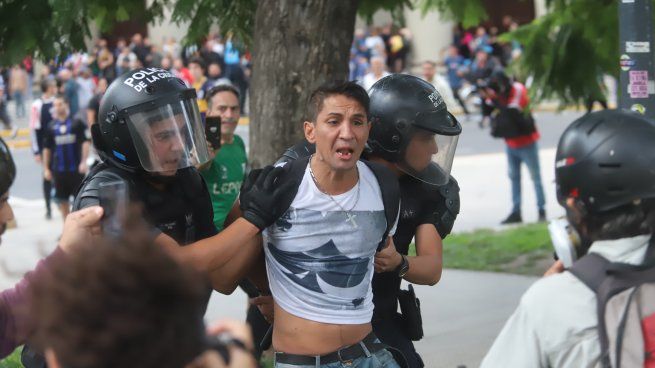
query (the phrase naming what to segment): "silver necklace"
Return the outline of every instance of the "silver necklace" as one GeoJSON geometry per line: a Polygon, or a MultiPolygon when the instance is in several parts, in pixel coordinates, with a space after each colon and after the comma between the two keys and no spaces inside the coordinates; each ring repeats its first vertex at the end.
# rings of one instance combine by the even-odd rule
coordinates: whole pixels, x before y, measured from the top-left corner
{"type": "Polygon", "coordinates": [[[354,229],[359,227],[355,221],[357,215],[350,213],[356,206],[359,200],[360,196],[360,182],[359,171],[357,165],[355,166],[357,170],[357,189],[355,202],[350,210],[346,210],[339,202],[334,199],[332,195],[328,194],[325,190],[323,190],[315,176],[312,168],[311,161],[314,155],[312,155],[309,160],[309,172],[312,179],[317,188],[321,193],[325,195],[345,213],[347,218],[345,222],[350,222],[354,229]]]}

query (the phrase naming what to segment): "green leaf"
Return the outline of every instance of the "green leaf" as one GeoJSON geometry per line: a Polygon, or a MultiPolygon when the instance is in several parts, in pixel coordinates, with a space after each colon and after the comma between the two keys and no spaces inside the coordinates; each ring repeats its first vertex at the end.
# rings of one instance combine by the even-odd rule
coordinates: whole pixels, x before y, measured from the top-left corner
{"type": "Polygon", "coordinates": [[[119,21],[124,21],[129,20],[130,17],[128,11],[123,6],[119,6],[116,11],[116,20],[119,21]]]}

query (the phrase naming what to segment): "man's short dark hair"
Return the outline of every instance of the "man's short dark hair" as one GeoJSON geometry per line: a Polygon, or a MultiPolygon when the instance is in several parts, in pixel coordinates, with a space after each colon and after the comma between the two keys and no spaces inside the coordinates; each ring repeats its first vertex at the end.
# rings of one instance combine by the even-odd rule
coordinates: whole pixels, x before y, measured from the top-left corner
{"type": "Polygon", "coordinates": [[[198,64],[203,71],[206,69],[204,61],[201,58],[197,57],[193,57],[195,58],[191,58],[188,62],[188,65],[193,64],[198,64]]]}
{"type": "Polygon", "coordinates": [[[612,240],[643,235],[651,234],[655,232],[655,200],[643,200],[637,203],[624,205],[602,213],[590,214],[584,217],[583,221],[586,226],[590,240],[594,241],[599,240],[612,240]]]}
{"type": "Polygon", "coordinates": [[[149,234],[131,235],[117,240],[105,239],[97,244],[87,244],[66,257],[54,262],[33,284],[31,314],[36,326],[35,343],[41,348],[51,348],[62,365],[66,367],[88,367],[99,368],[122,367],[183,367],[203,350],[204,333],[203,316],[207,287],[197,274],[177,263],[149,238],[149,234]]]}
{"type": "Polygon", "coordinates": [[[52,79],[43,79],[40,84],[40,88],[42,93],[48,92],[47,91],[50,86],[56,86],[56,81],[52,79]]]}
{"type": "Polygon", "coordinates": [[[238,101],[240,97],[239,91],[231,84],[219,84],[209,89],[206,99],[209,108],[212,109],[212,104],[211,99],[217,94],[223,92],[229,92],[235,95],[238,101]]]}
{"type": "Polygon", "coordinates": [[[355,100],[363,107],[368,118],[369,112],[369,97],[365,89],[355,82],[351,81],[330,81],[323,84],[313,91],[307,103],[307,120],[315,122],[320,111],[322,110],[325,99],[334,95],[342,95],[355,100]]]}

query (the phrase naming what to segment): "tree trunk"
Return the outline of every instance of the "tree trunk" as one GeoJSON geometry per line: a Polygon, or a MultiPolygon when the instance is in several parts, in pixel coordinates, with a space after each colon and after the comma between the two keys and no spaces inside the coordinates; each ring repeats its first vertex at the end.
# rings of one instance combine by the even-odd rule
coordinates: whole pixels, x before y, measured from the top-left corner
{"type": "Polygon", "coordinates": [[[302,128],[305,117],[306,102],[312,90],[329,79],[348,79],[349,50],[352,42],[358,1],[350,0],[260,0],[256,11],[254,31],[253,60],[254,60],[250,91],[250,161],[253,167],[261,167],[274,162],[285,149],[299,141],[304,136],[302,128]]]}

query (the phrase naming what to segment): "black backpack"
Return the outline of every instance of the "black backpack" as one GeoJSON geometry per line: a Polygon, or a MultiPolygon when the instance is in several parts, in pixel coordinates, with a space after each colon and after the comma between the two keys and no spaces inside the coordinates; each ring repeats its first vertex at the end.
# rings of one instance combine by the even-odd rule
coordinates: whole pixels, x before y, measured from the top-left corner
{"type": "MultiPolygon", "coordinates": [[[[655,260],[649,256],[643,265],[632,265],[620,263],[613,263],[598,254],[589,253],[573,264],[569,271],[578,278],[596,294],[597,301],[598,331],[601,348],[601,365],[606,368],[655,367],[655,260]]],[[[652,240],[649,251],[653,248],[652,240]]]]}
{"type": "Polygon", "coordinates": [[[513,138],[531,134],[536,131],[534,118],[531,113],[522,111],[516,108],[503,107],[499,107],[496,113],[491,117],[490,124],[490,131],[492,136],[496,138],[513,138]]]}

